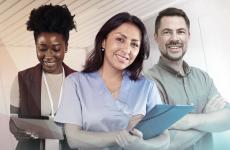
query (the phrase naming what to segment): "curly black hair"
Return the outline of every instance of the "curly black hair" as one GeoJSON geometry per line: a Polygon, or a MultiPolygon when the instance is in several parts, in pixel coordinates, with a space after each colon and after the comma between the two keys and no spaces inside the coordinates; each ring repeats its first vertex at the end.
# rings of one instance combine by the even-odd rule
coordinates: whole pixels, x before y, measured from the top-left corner
{"type": "Polygon", "coordinates": [[[35,41],[40,33],[45,32],[51,32],[58,33],[62,35],[63,35],[65,41],[68,42],[69,36],[69,31],[73,29],[76,29],[76,26],[74,20],[75,15],[72,16],[69,10],[66,5],[61,5],[63,6],[48,4],[50,5],[43,5],[36,9],[33,9],[30,14],[29,19],[26,24],[27,24],[27,30],[30,31],[34,31],[34,37],[35,41]]]}

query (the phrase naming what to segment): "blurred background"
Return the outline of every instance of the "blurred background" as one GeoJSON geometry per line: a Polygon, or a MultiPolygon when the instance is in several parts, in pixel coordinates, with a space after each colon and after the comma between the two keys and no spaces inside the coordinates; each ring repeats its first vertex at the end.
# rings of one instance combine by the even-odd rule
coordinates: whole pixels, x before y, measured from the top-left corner
{"type": "MultiPolygon", "coordinates": [[[[154,42],[153,36],[154,28],[154,22],[158,12],[167,7],[175,7],[183,9],[187,14],[191,23],[191,38],[185,59],[190,65],[198,67],[208,72],[213,79],[218,90],[226,99],[230,101],[230,69],[228,68],[230,65],[230,40],[229,36],[230,32],[230,0],[138,0],[52,0],[0,0],[0,121],[1,125],[0,132],[0,144],[5,145],[3,150],[13,150],[16,142],[10,133],[8,127],[9,105],[10,101],[9,96],[11,84],[18,71],[31,67],[38,63],[35,51],[35,45],[32,32],[27,32],[25,23],[28,19],[31,10],[45,4],[55,4],[62,5],[66,4],[72,13],[76,15],[75,19],[77,26],[77,31],[70,31],[69,50],[65,57],[65,62],[71,67],[79,71],[81,70],[88,52],[93,48],[95,35],[100,28],[109,18],[117,13],[125,11],[137,16],[143,20],[148,30],[149,37],[151,41],[151,56],[145,63],[144,69],[150,68],[153,64],[157,62],[159,57],[159,52],[157,46],[154,42]]],[[[219,133],[214,134],[215,150],[230,150],[230,131],[219,133]]]]}

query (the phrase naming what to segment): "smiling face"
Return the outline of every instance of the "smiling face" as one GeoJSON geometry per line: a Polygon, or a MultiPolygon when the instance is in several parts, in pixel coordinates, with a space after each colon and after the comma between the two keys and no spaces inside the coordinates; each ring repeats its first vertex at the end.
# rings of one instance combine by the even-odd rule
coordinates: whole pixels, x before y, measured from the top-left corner
{"type": "Polygon", "coordinates": [[[122,71],[123,70],[133,63],[139,52],[140,48],[141,37],[141,33],[138,27],[130,23],[123,23],[118,27],[110,32],[107,37],[102,43],[102,47],[105,48],[105,53],[104,57],[103,66],[109,66],[113,68],[114,69],[122,71]]]}
{"type": "Polygon", "coordinates": [[[155,34],[155,39],[158,44],[162,57],[172,61],[177,61],[182,59],[187,50],[187,46],[190,35],[188,28],[185,21],[183,17],[175,16],[166,16],[162,18],[160,22],[160,26],[157,32],[157,34],[155,34]]]}
{"type": "Polygon", "coordinates": [[[57,74],[62,72],[62,64],[66,50],[67,50],[67,45],[62,35],[57,33],[54,33],[44,32],[39,34],[36,40],[36,47],[37,57],[40,62],[42,65],[44,71],[48,73],[57,74]]]}

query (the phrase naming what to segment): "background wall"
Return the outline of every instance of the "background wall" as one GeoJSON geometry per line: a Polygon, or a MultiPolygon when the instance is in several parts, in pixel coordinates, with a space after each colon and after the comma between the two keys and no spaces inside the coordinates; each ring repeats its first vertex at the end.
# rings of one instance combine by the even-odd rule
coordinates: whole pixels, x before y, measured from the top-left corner
{"type": "Polygon", "coordinates": [[[8,115],[9,111],[9,100],[10,86],[15,75],[17,71],[17,70],[13,61],[6,48],[3,43],[2,44],[0,39],[0,123],[1,127],[0,128],[0,132],[1,136],[0,137],[0,141],[1,149],[8,150],[12,150],[16,142],[13,136],[10,134],[8,125],[9,123],[9,119],[8,115]]]}

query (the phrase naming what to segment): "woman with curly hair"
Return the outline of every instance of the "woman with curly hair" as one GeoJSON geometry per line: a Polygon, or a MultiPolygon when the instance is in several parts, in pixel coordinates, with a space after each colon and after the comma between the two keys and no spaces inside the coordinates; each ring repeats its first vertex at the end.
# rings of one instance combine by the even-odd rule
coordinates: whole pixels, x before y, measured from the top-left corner
{"type": "MultiPolygon", "coordinates": [[[[49,4],[51,5],[44,5],[32,10],[28,21],[27,22],[27,31],[33,31],[36,48],[37,57],[40,63],[35,66],[19,72],[14,83],[13,83],[11,95],[11,114],[18,114],[18,117],[27,118],[35,118],[43,116],[48,116],[51,120],[54,117],[59,105],[62,93],[62,89],[64,78],[71,73],[76,72],[63,63],[63,60],[68,48],[69,31],[75,28],[74,17],[65,5],[62,6],[49,4]]],[[[37,150],[42,148],[45,144],[45,139],[41,139],[35,135],[24,130],[17,128],[14,122],[10,119],[10,130],[18,141],[16,149],[19,150],[37,150]]],[[[62,149],[69,149],[68,145],[65,139],[60,141],[62,149]]]]}

